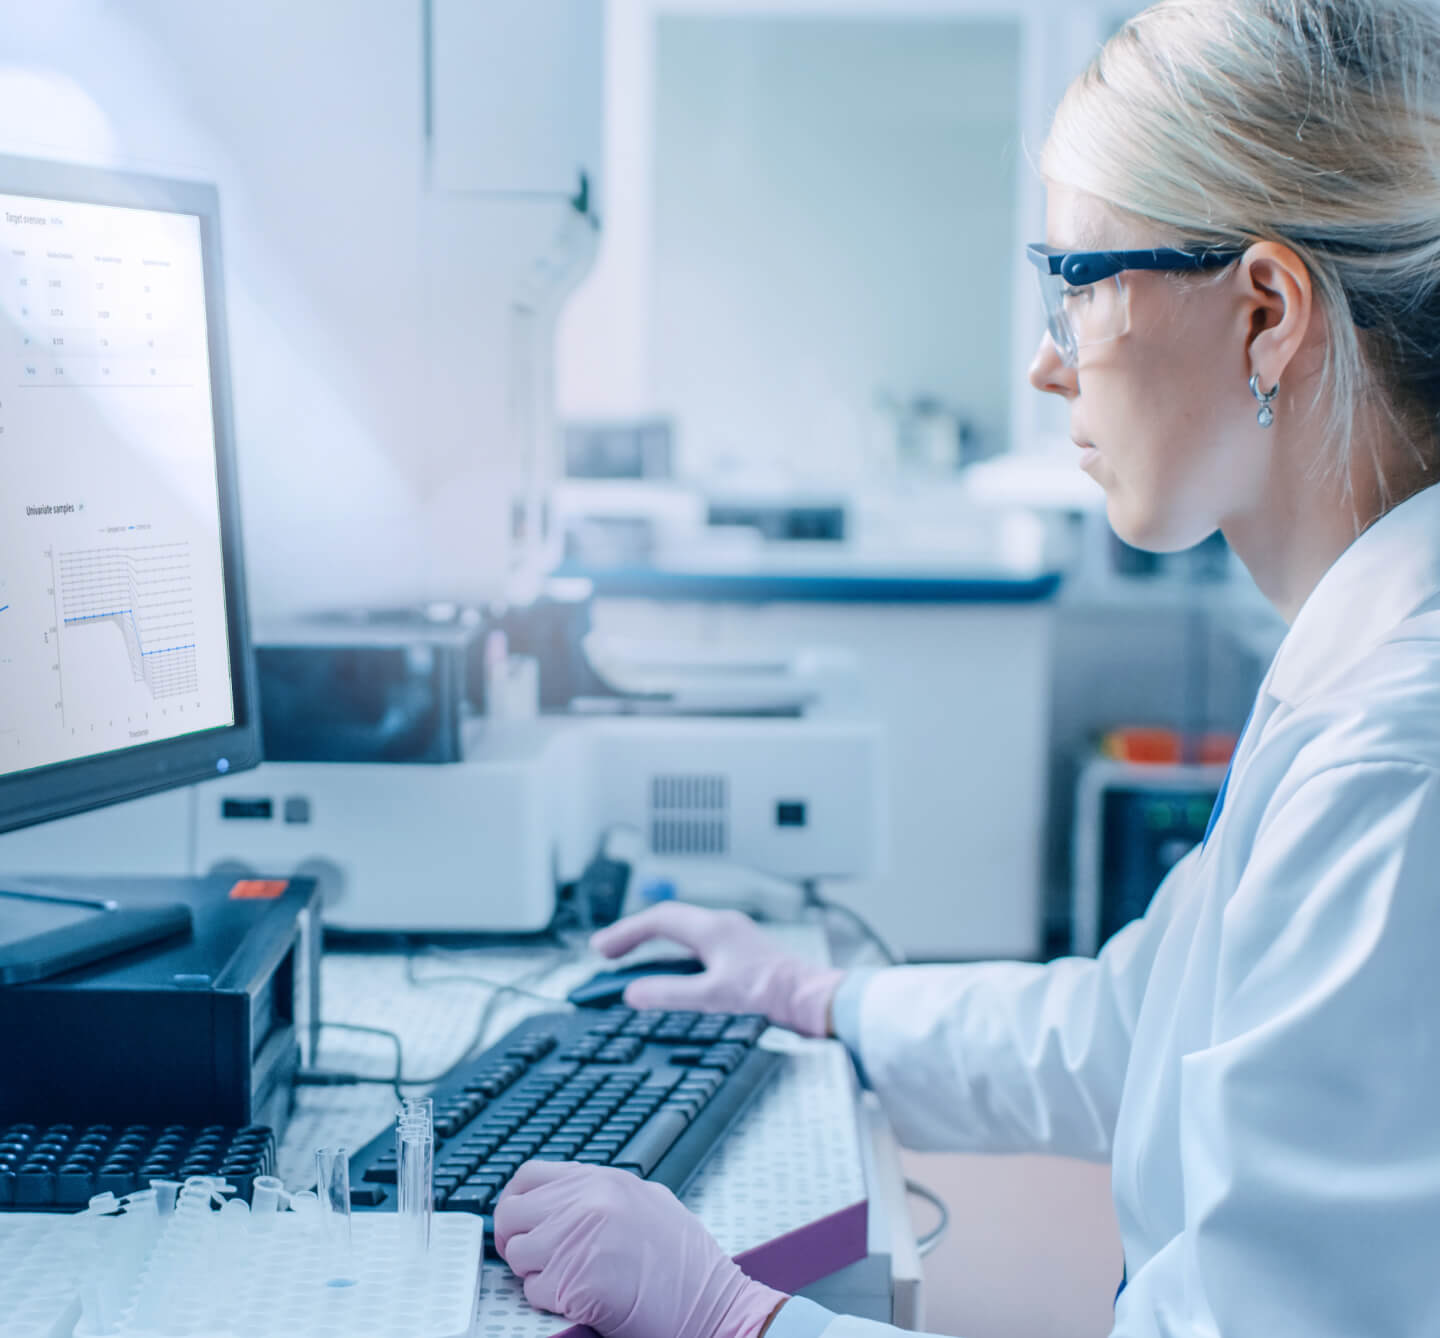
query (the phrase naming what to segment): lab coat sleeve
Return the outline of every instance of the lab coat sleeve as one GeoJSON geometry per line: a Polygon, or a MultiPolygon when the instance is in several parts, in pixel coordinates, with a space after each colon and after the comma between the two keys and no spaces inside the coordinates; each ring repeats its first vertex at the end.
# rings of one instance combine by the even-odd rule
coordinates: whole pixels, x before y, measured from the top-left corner
{"type": "Polygon", "coordinates": [[[1318,773],[1272,803],[1222,921],[1213,1043],[1182,1059],[1180,1126],[1186,1232],[1133,1276],[1117,1310],[1117,1334],[1303,1335],[1307,1338],[1407,1338],[1440,1332],[1436,1247],[1440,1235],[1440,1015],[1434,983],[1440,943],[1440,778],[1428,768],[1397,762],[1346,765],[1318,773]]]}
{"type": "Polygon", "coordinates": [[[860,1009],[858,1057],[903,1145],[928,1150],[1053,1153],[1096,1160],[1108,1158],[1137,1013],[1154,957],[1176,900],[1186,893],[1194,851],[1173,868],[1145,916],[1116,933],[1096,959],[1068,958],[1047,964],[993,963],[974,966],[912,966],[882,970],[865,984],[860,1009]]]}

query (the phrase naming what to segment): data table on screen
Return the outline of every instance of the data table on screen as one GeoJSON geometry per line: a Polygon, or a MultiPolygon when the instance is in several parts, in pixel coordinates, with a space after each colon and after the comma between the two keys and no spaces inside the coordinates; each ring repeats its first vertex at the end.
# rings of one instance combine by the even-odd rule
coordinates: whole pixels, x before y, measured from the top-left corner
{"type": "Polygon", "coordinates": [[[183,213],[0,195],[0,502],[6,513],[0,529],[0,775],[234,723],[221,546],[209,345],[200,219],[183,213]]]}

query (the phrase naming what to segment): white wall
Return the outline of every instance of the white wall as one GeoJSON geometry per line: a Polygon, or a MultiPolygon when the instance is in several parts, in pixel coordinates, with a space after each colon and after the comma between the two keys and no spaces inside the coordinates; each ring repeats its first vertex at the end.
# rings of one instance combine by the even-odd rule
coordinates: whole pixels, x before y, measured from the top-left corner
{"type": "Polygon", "coordinates": [[[448,198],[425,192],[420,4],[385,0],[126,0],[48,0],[43,6],[10,6],[0,34],[0,149],[214,180],[221,189],[237,429],[252,607],[261,614],[342,602],[375,603],[433,593],[490,593],[500,585],[507,558],[507,518],[517,470],[507,408],[507,305],[518,274],[558,226],[555,205],[448,198]]]}

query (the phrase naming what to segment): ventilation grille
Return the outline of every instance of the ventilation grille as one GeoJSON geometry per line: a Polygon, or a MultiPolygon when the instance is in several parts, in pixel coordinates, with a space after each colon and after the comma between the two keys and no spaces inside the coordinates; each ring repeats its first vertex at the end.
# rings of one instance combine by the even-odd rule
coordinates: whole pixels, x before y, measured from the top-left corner
{"type": "Polygon", "coordinates": [[[723,775],[670,775],[653,776],[650,787],[650,842],[652,853],[662,855],[722,856],[729,851],[728,781],[723,775]]]}

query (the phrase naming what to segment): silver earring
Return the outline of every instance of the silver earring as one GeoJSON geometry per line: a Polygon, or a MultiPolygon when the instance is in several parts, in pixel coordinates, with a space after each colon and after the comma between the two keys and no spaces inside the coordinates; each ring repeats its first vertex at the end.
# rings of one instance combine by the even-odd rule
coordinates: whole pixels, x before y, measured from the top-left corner
{"type": "Polygon", "coordinates": [[[1252,394],[1259,403],[1260,407],[1257,413],[1257,422],[1263,428],[1270,428],[1274,421],[1274,411],[1271,406],[1272,402],[1278,393],[1279,386],[1278,382],[1267,392],[1260,389],[1258,372],[1250,378],[1249,387],[1252,394]]]}

